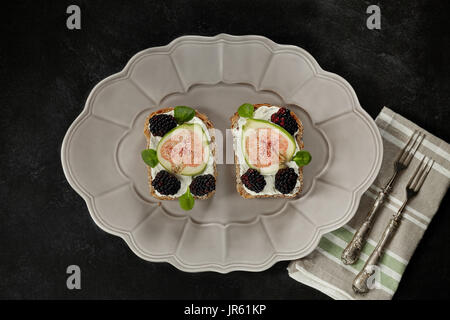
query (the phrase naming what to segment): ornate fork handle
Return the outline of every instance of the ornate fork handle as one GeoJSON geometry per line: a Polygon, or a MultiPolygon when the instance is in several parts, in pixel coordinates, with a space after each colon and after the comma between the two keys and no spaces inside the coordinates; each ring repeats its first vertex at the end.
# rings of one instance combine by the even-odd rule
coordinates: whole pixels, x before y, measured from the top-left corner
{"type": "Polygon", "coordinates": [[[392,183],[388,183],[386,187],[379,192],[374,203],[365,220],[355,234],[352,239],[342,253],[341,258],[344,264],[354,264],[358,259],[363,246],[369,234],[375,219],[376,213],[383,203],[386,197],[392,189],[392,183]]]}
{"type": "Polygon", "coordinates": [[[401,216],[395,215],[390,221],[383,234],[380,240],[374,250],[370,256],[367,260],[364,266],[355,279],[352,286],[354,291],[358,293],[367,293],[370,289],[367,283],[370,277],[375,273],[376,269],[375,267],[378,263],[380,259],[384,252],[385,248],[391,239],[399,225],[400,224],[401,216]]]}

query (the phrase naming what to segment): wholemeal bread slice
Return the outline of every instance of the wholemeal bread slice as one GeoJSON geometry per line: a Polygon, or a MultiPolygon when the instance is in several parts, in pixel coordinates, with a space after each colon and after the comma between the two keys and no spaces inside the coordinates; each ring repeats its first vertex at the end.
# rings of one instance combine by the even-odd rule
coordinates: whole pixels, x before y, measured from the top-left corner
{"type": "MultiPolygon", "coordinates": [[[[208,118],[205,114],[198,112],[200,111],[195,110],[195,117],[198,117],[205,125],[208,130],[210,137],[210,149],[213,157],[215,157],[216,147],[215,142],[214,127],[212,122],[208,118]]],[[[150,146],[150,140],[152,135],[149,128],[149,120],[154,116],[158,114],[166,113],[171,111],[175,108],[163,108],[152,113],[146,118],[145,123],[144,130],[144,134],[147,140],[147,148],[151,147],[150,146]]],[[[161,200],[174,200],[178,199],[177,197],[161,195],[159,196],[152,185],[153,178],[151,172],[151,167],[147,165],[148,185],[149,183],[150,194],[154,197],[161,200]]],[[[199,199],[201,200],[210,198],[215,192],[215,188],[214,190],[205,195],[201,196],[197,196],[193,195],[194,199],[199,199]]],[[[217,172],[216,163],[214,160],[213,167],[214,177],[217,183],[217,172]]]]}
{"type": "MultiPolygon", "coordinates": [[[[303,181],[303,167],[299,167],[298,172],[298,179],[300,182],[300,187],[298,191],[293,194],[286,195],[284,194],[262,195],[254,195],[247,192],[241,180],[240,167],[239,161],[235,150],[235,154],[234,158],[235,160],[236,178],[236,187],[237,191],[242,197],[247,199],[256,198],[293,198],[297,197],[300,193],[302,189],[303,181]]],[[[290,111],[292,117],[294,118],[298,125],[298,130],[294,138],[296,139],[299,149],[301,150],[305,147],[302,140],[303,130],[303,126],[301,121],[294,112],[290,111]]],[[[240,116],[237,111],[230,119],[231,121],[231,129],[237,128],[240,116]]],[[[255,110],[263,106],[274,106],[271,104],[255,104],[254,107],[255,110]]]]}

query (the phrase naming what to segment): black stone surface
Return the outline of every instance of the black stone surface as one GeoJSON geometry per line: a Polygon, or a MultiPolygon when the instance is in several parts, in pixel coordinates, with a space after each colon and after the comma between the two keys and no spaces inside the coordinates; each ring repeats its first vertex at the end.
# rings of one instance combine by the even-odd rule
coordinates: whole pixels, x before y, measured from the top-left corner
{"type": "MultiPolygon", "coordinates": [[[[374,117],[386,105],[443,139],[450,142],[450,80],[448,1],[362,1],[358,0],[302,1],[98,1],[9,1],[2,4],[0,66],[0,298],[55,298],[68,299],[91,298],[170,298],[217,299],[225,298],[270,299],[327,299],[326,295],[289,279],[286,270],[287,262],[281,262],[261,273],[235,272],[225,275],[213,273],[184,273],[165,263],[149,263],[135,256],[122,240],[99,229],[92,220],[83,201],[67,183],[60,163],[60,146],[66,130],[82,109],[88,94],[95,84],[104,78],[119,71],[135,53],[149,47],[165,45],[178,36],[191,34],[212,35],[219,33],[264,35],[279,43],[297,45],[309,51],[324,69],[339,74],[352,84],[364,108],[374,117]],[[371,4],[380,4],[382,16],[382,29],[374,32],[366,28],[366,7],[371,4]],[[71,4],[80,5],[82,12],[82,30],[71,31],[66,28],[66,7],[71,4]],[[82,272],[82,289],[70,291],[66,288],[66,267],[71,264],[80,265],[82,272]]],[[[450,231],[449,198],[447,194],[405,273],[395,298],[450,298],[450,231]]]]}

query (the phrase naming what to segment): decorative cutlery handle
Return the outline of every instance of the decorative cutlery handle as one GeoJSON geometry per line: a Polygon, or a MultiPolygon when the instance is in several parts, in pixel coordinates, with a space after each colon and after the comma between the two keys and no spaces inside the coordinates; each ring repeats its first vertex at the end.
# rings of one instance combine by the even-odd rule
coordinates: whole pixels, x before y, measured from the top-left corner
{"type": "Polygon", "coordinates": [[[386,187],[379,192],[375,201],[364,222],[356,232],[352,239],[342,253],[341,259],[345,265],[353,264],[359,259],[360,253],[373,224],[375,215],[377,211],[382,205],[387,195],[390,191],[390,186],[386,187]]]}
{"type": "Polygon", "coordinates": [[[367,260],[364,266],[354,280],[352,287],[356,293],[366,293],[372,288],[369,288],[368,281],[374,274],[376,270],[376,266],[383,254],[386,246],[399,226],[400,216],[394,216],[390,221],[388,225],[383,233],[381,238],[374,250],[367,260]]]}

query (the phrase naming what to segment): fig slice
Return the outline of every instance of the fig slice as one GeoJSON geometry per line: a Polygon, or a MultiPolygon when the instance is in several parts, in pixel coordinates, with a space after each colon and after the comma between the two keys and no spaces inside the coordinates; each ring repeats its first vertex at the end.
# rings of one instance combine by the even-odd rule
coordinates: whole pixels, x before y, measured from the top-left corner
{"type": "Polygon", "coordinates": [[[244,157],[249,167],[257,170],[262,174],[275,174],[282,164],[291,160],[296,149],[295,141],[292,135],[288,133],[285,129],[268,121],[256,119],[248,119],[242,129],[241,146],[244,157]]]}
{"type": "Polygon", "coordinates": [[[191,176],[199,174],[205,170],[209,159],[210,154],[209,143],[206,135],[202,127],[198,124],[189,124],[185,123],[174,128],[165,134],[157,145],[157,156],[158,160],[163,167],[170,172],[186,176],[191,176]]]}

